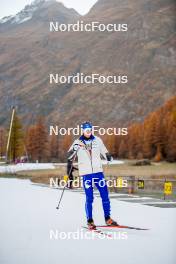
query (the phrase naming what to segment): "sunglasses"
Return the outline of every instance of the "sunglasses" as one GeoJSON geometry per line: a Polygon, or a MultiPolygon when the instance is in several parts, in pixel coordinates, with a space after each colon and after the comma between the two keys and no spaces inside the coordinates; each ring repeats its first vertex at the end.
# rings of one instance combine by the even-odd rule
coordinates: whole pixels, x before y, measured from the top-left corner
{"type": "Polygon", "coordinates": [[[91,133],[92,131],[92,129],[89,128],[82,130],[86,133],[91,133]]]}

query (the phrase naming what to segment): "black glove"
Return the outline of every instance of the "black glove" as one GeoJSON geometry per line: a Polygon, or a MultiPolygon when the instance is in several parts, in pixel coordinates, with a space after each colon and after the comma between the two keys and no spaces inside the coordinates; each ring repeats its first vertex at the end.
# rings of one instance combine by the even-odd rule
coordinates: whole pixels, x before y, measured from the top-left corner
{"type": "Polygon", "coordinates": [[[107,161],[112,161],[113,159],[112,155],[110,153],[106,153],[106,157],[107,161]]]}

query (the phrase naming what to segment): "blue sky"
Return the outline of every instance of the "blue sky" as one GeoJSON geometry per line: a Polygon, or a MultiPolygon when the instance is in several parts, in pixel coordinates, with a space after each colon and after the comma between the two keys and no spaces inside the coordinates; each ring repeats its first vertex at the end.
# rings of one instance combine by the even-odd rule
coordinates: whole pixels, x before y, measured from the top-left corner
{"type": "MultiPolygon", "coordinates": [[[[25,5],[29,4],[34,1],[32,0],[1,0],[0,3],[0,18],[2,18],[2,17],[16,14],[18,12],[23,9],[25,5]]],[[[97,0],[61,0],[57,2],[61,2],[64,3],[65,6],[74,8],[75,9],[80,13],[83,15],[84,13],[85,15],[97,0]]]]}

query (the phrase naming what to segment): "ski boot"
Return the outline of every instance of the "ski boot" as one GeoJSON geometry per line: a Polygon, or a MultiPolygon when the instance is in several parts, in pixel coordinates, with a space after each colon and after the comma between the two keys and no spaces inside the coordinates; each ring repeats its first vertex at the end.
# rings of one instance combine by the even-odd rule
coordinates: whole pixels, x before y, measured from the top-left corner
{"type": "Polygon", "coordinates": [[[93,219],[89,219],[87,222],[88,229],[92,230],[96,229],[96,225],[94,223],[93,219]]]}
{"type": "Polygon", "coordinates": [[[110,217],[106,217],[105,220],[107,226],[118,226],[117,222],[115,221],[110,217]]]}

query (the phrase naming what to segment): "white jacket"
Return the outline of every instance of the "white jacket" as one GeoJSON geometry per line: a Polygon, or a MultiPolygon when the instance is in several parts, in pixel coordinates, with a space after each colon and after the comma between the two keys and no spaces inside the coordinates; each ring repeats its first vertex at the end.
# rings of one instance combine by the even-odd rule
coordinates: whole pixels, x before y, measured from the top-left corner
{"type": "Polygon", "coordinates": [[[93,135],[93,139],[89,140],[82,141],[81,138],[74,141],[68,152],[69,154],[68,158],[69,160],[73,160],[75,155],[77,155],[78,159],[78,163],[79,175],[81,176],[94,173],[101,172],[103,171],[101,157],[105,158],[106,160],[106,153],[108,153],[108,151],[105,146],[103,142],[99,137],[93,135]]]}

